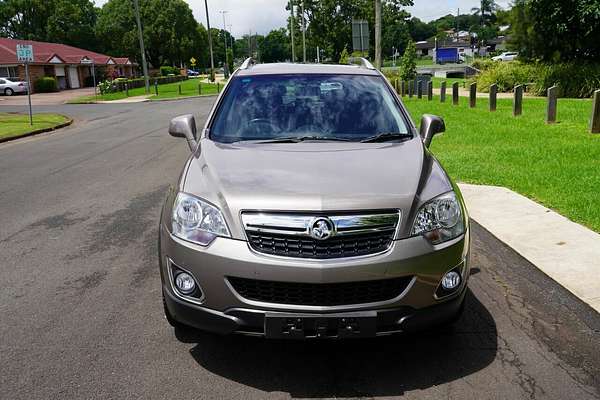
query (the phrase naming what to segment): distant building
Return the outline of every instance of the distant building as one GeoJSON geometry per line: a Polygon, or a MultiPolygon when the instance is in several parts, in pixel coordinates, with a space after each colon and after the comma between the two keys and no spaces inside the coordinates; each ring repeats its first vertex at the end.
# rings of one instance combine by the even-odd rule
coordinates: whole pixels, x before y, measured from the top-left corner
{"type": "Polygon", "coordinates": [[[60,90],[78,88],[92,85],[90,81],[92,66],[89,62],[93,62],[95,68],[108,77],[134,77],[137,73],[137,64],[126,58],[118,58],[62,44],[12,39],[0,38],[0,77],[14,78],[25,81],[25,66],[17,60],[16,51],[17,44],[29,44],[33,46],[34,60],[29,66],[32,86],[36,79],[46,76],[56,77],[60,90]]]}

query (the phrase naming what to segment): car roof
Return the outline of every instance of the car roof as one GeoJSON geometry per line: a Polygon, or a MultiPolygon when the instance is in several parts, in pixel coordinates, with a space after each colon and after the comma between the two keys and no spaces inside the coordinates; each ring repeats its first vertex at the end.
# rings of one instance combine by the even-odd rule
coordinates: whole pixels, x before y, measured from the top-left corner
{"type": "Polygon", "coordinates": [[[254,64],[245,69],[238,69],[238,76],[268,75],[277,74],[334,74],[341,75],[345,74],[354,75],[365,75],[378,76],[379,74],[376,70],[357,65],[322,64],[281,63],[267,63],[263,64],[254,64]]]}

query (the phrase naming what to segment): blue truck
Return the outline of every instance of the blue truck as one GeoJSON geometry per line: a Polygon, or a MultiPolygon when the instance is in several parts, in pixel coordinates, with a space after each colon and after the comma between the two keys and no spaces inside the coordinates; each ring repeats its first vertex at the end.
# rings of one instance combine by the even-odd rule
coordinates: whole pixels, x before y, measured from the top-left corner
{"type": "Polygon", "coordinates": [[[438,48],[436,51],[436,64],[453,63],[460,63],[461,61],[459,54],[458,48],[454,47],[449,48],[438,48]]]}

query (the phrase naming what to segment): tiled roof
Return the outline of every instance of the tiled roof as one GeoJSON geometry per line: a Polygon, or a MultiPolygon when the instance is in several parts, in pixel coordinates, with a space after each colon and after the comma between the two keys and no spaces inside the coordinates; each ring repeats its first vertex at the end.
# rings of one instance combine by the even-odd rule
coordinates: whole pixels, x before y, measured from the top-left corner
{"type": "Polygon", "coordinates": [[[16,52],[16,44],[29,44],[33,45],[34,59],[34,63],[43,64],[47,64],[55,57],[67,64],[80,64],[83,58],[87,58],[93,60],[95,64],[102,65],[107,65],[111,59],[116,65],[123,65],[128,64],[129,58],[117,58],[87,50],[74,47],[62,44],[23,40],[4,38],[0,38],[0,65],[5,64],[14,64],[18,63],[16,52]]]}

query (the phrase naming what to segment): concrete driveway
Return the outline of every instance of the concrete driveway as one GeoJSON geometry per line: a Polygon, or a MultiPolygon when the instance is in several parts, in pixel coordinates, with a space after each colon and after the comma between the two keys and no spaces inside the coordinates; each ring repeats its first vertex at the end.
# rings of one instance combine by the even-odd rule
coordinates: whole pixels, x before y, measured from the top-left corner
{"type": "MultiPolygon", "coordinates": [[[[80,88],[82,89],[66,90],[54,93],[36,93],[31,96],[32,106],[43,105],[58,105],[63,104],[69,100],[77,97],[94,95],[94,88],[80,88]]],[[[20,105],[27,106],[28,102],[27,95],[16,95],[12,96],[0,96],[0,106],[18,106],[20,105]]]]}
{"type": "Polygon", "coordinates": [[[193,112],[200,127],[204,122],[215,97],[159,103],[40,106],[39,112],[60,112],[76,119],[73,125],[50,135],[28,138],[0,145],[0,361],[0,397],[10,399],[238,399],[340,398],[467,399],[600,399],[600,315],[473,222],[472,273],[466,311],[456,329],[372,340],[299,342],[267,341],[255,338],[227,337],[173,330],[163,316],[156,244],[160,208],[170,184],[175,183],[189,153],[185,140],[172,138],[166,133],[170,117],[193,112]]]}

